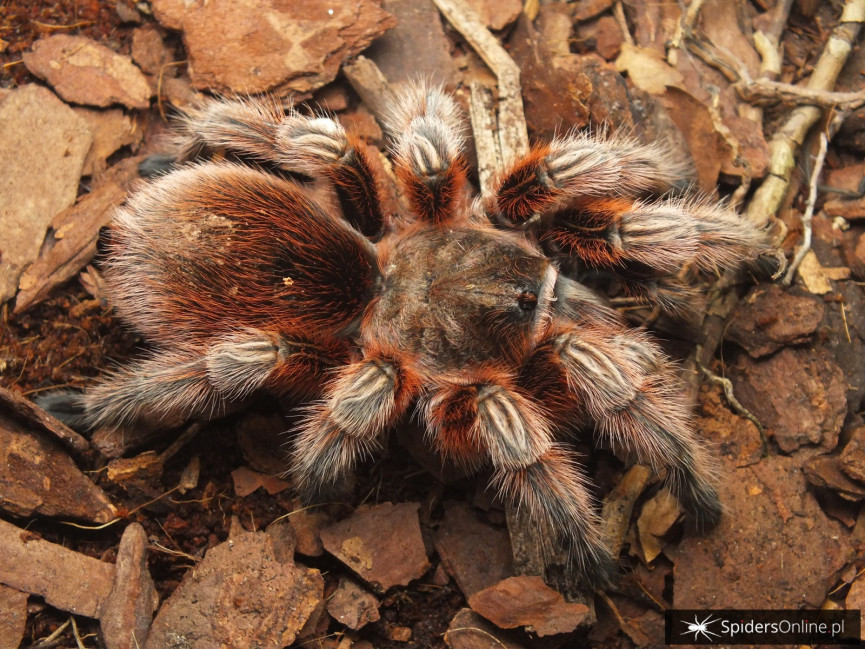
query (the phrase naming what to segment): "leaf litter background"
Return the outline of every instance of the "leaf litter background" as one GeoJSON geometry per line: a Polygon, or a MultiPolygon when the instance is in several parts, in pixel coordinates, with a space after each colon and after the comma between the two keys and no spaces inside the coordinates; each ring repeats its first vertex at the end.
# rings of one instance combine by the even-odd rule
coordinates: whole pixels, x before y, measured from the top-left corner
{"type": "MultiPolygon", "coordinates": [[[[635,325],[651,326],[680,361],[695,404],[695,425],[722,458],[725,518],[710,535],[694,536],[648,471],[605,449],[586,458],[610,534],[623,546],[620,583],[606,595],[582,597],[567,588],[568,601],[538,578],[521,522],[474,478],[434,462],[411,421],[398,428],[382,459],[359,469],[352,501],[303,510],[279,474],[293,406],[263,399],[217,422],[163,431],[99,431],[85,440],[30,406],[27,398],[56,386],[83,387],[113,364],[135,356],[144,344],[113,319],[98,272],[98,233],[136,180],[138,162],[159,150],[168,115],[210,91],[245,94],[269,91],[329,112],[366,139],[387,179],[387,143],[379,122],[386,92],[421,75],[447,85],[468,112],[470,88],[494,88],[496,79],[474,50],[432,2],[417,0],[247,1],[242,12],[222,2],[91,0],[45,2],[2,0],[0,4],[0,251],[0,387],[0,647],[165,647],[169,646],[456,647],[662,646],[664,608],[865,608],[862,547],[865,540],[865,426],[862,421],[865,248],[863,50],[853,35],[865,12],[862,1],[841,2],[740,0],[525,3],[472,0],[468,3],[519,66],[528,135],[535,141],[578,127],[624,129],[646,140],[664,139],[694,161],[695,182],[704,193],[733,199],[757,223],[767,219],[789,259],[810,228],[812,243],[789,283],[725,279],[688,323],[672,322],[619,300],[635,325]],[[854,45],[838,78],[815,69],[832,37],[854,45]],[[825,107],[795,145],[778,138],[803,114],[803,100],[825,107]],[[778,166],[785,150],[796,155],[788,186],[778,166]],[[775,199],[765,198],[774,182],[782,187],[775,199]],[[764,457],[758,424],[770,440],[764,457]]],[[[392,181],[384,189],[388,210],[401,209],[392,181]]]]}

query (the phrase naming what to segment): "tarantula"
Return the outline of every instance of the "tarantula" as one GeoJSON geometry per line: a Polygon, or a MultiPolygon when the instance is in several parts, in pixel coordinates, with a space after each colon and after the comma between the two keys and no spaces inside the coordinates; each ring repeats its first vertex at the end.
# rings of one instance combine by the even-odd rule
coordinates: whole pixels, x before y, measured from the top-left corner
{"type": "Polygon", "coordinates": [[[298,491],[313,498],[337,484],[346,471],[381,444],[382,435],[415,403],[433,445],[443,456],[470,466],[490,464],[495,488],[529,511],[542,536],[557,539],[572,550],[574,568],[596,585],[608,584],[616,563],[604,543],[584,476],[559,432],[575,427],[593,428],[602,438],[631,450],[666,475],[685,510],[707,527],[720,517],[714,461],[694,435],[674,366],[647,333],[631,329],[602,297],[560,271],[564,259],[616,275],[630,295],[672,311],[691,298],[678,274],[684,266],[708,273],[736,266],[765,248],[764,235],[727,208],[702,199],[670,197],[683,167],[660,145],[644,146],[629,138],[570,135],[536,147],[499,177],[491,197],[470,201],[459,111],[452,98],[438,89],[416,86],[402,96],[390,119],[395,174],[411,212],[404,216],[383,215],[374,172],[360,142],[329,117],[303,115],[263,99],[219,99],[187,112],[181,123],[179,165],[135,192],[113,220],[105,275],[117,313],[155,345],[150,357],[115,372],[79,396],[87,426],[126,425],[145,415],[168,419],[210,417],[259,389],[312,400],[295,435],[290,471],[298,491]]]}

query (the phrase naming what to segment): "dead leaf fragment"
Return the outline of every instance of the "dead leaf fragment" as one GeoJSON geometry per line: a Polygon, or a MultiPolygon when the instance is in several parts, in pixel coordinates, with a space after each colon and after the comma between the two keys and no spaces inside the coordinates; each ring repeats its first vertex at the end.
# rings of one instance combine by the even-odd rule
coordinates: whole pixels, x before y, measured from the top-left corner
{"type": "Polygon", "coordinates": [[[585,620],[589,613],[589,608],[583,604],[566,602],[562,595],[545,584],[542,578],[534,576],[516,576],[504,580],[469,597],[469,604],[472,609],[501,628],[525,627],[542,637],[552,635],[572,632],[585,620]]]}
{"type": "Polygon", "coordinates": [[[620,72],[626,72],[635,86],[655,95],[662,95],[668,87],[682,87],[685,79],[680,72],[668,64],[661,54],[651,49],[627,43],[622,43],[621,51],[615,62],[616,69],[620,72]]]}
{"type": "Polygon", "coordinates": [[[845,280],[850,278],[851,272],[848,267],[826,267],[822,266],[813,250],[810,250],[802,260],[798,268],[798,273],[809,292],[820,295],[831,292],[833,289],[831,281],[836,281],[845,280]]]}

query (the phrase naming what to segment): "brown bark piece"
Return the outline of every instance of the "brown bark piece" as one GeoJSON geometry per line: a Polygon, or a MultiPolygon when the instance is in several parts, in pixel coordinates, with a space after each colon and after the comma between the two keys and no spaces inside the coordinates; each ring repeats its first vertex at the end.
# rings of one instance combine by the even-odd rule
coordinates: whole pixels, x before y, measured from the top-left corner
{"type": "Polygon", "coordinates": [[[325,549],[354,571],[376,590],[382,592],[395,585],[406,585],[412,580],[421,577],[430,567],[421,535],[418,517],[419,503],[384,504],[358,508],[352,516],[321,531],[321,539],[325,549]]]}
{"type": "Polygon", "coordinates": [[[435,545],[446,570],[456,581],[464,595],[468,597],[506,578],[514,575],[511,545],[507,531],[480,521],[465,504],[448,502],[445,506],[445,515],[435,535],[435,545]]]}
{"type": "Polygon", "coordinates": [[[78,553],[61,546],[40,539],[33,534],[0,519],[0,582],[17,590],[44,597],[47,603],[62,610],[92,618],[99,617],[113,586],[115,570],[113,565],[78,553]]]}
{"type": "Polygon", "coordinates": [[[158,604],[158,597],[154,584],[147,567],[147,553],[148,539],[143,527],[137,523],[132,523],[125,529],[119,545],[115,568],[114,584],[100,617],[103,639],[108,649],[139,649],[146,641],[154,612],[158,604]]]}
{"type": "Polygon", "coordinates": [[[747,350],[754,359],[773,353],[783,346],[804,343],[816,331],[824,315],[823,302],[811,297],[793,295],[774,284],[757,286],[741,302],[732,316],[727,338],[734,341],[747,350]]]}
{"type": "Polygon", "coordinates": [[[498,629],[470,609],[464,608],[455,615],[444,635],[445,643],[452,649],[523,649],[522,645],[516,643],[505,637],[504,632],[498,629]]]}
{"type": "Polygon", "coordinates": [[[564,70],[551,63],[553,56],[544,42],[539,39],[538,33],[526,16],[522,14],[509,41],[511,55],[521,71],[520,77],[526,122],[530,135],[546,140],[571,129],[585,127],[589,121],[590,113],[587,103],[587,97],[592,90],[591,82],[585,75],[575,74],[575,70],[564,70]]]}
{"type": "Polygon", "coordinates": [[[18,393],[0,386],[0,411],[24,424],[29,428],[35,428],[53,436],[65,446],[77,453],[84,454],[91,450],[89,442],[83,437],[18,393]]]}
{"type": "Polygon", "coordinates": [[[64,100],[75,103],[103,107],[119,103],[131,108],[144,109],[150,106],[151,88],[141,70],[134,65],[129,57],[121,55],[87,37],[57,34],[40,39],[34,43],[32,51],[23,55],[24,62],[30,72],[49,83],[64,100]]]}
{"type": "Polygon", "coordinates": [[[840,462],[841,470],[851,478],[860,482],[865,483],[865,426],[859,426],[852,431],[849,441],[840,455],[840,462]]]}
{"type": "MultiPolygon", "coordinates": [[[[865,197],[849,198],[829,193],[823,208],[828,217],[840,216],[849,220],[865,219],[865,197]]],[[[859,163],[835,170],[827,174],[826,185],[834,188],[846,190],[852,192],[858,192],[861,181],[865,174],[865,163],[859,163]]]]}
{"type": "Polygon", "coordinates": [[[840,459],[836,456],[820,456],[812,459],[805,465],[803,470],[808,481],[818,487],[832,490],[846,500],[857,501],[865,498],[865,485],[855,482],[842,472],[840,459]]]}
{"type": "Polygon", "coordinates": [[[336,590],[328,600],[327,611],[335,620],[352,629],[357,630],[369,623],[378,621],[380,617],[379,610],[380,602],[370,593],[351,580],[342,578],[336,590]]]}
{"type": "Polygon", "coordinates": [[[338,0],[324,4],[314,0],[283,2],[279,0],[243,0],[242,4],[201,0],[153,0],[153,10],[158,20],[166,27],[182,31],[189,59],[189,73],[194,87],[243,94],[270,92],[285,94],[290,91],[310,92],[334,80],[343,61],[362,51],[376,38],[395,25],[397,21],[373,0],[338,0]]]}
{"type": "Polygon", "coordinates": [[[27,606],[28,594],[18,590],[0,585],[0,649],[18,649],[24,637],[27,619],[27,606]]]}
{"type": "Polygon", "coordinates": [[[521,0],[467,0],[467,4],[477,13],[482,23],[491,30],[500,31],[515,21],[519,16],[523,8],[521,0]]]}
{"type": "Polygon", "coordinates": [[[57,443],[40,432],[27,428],[12,419],[0,414],[0,509],[18,516],[30,516],[34,514],[72,518],[102,524],[116,517],[114,508],[104,492],[87,478],[57,443]]]}
{"type": "Polygon", "coordinates": [[[275,557],[271,538],[266,533],[239,532],[232,534],[229,540],[209,550],[197,567],[187,573],[179,587],[161,607],[152,625],[145,647],[149,649],[163,649],[169,646],[182,646],[188,649],[210,649],[216,647],[282,647],[290,644],[323,596],[323,581],[319,571],[295,565],[280,563],[275,557]]]}
{"type": "Polygon", "coordinates": [[[86,121],[94,137],[93,143],[85,159],[83,168],[82,175],[97,175],[99,183],[102,181],[101,174],[106,168],[106,160],[122,147],[130,145],[134,148],[141,143],[144,133],[135,119],[118,108],[103,110],[78,107],[73,110],[86,121]]]}
{"type": "Polygon", "coordinates": [[[92,135],[84,121],[47,89],[31,84],[13,91],[0,105],[0,160],[4,160],[0,192],[0,230],[3,234],[0,243],[0,304],[14,295],[21,273],[37,256],[48,225],[57,213],[74,203],[85,156],[92,143],[92,135]]]}
{"type": "Polygon", "coordinates": [[[809,350],[785,348],[766,360],[757,362],[743,355],[730,370],[737,398],[766,428],[784,452],[791,452],[804,444],[818,444],[828,450],[835,448],[847,410],[847,383],[844,373],[836,364],[829,353],[821,349],[809,350]]]}
{"type": "Polygon", "coordinates": [[[102,178],[102,182],[89,193],[81,197],[76,204],[57,214],[51,221],[46,239],[41,248],[37,259],[23,272],[19,281],[19,293],[16,300],[15,312],[20,313],[44,300],[53,289],[77,275],[95,256],[100,229],[110,222],[116,208],[122,204],[126,197],[128,188],[136,177],[139,158],[128,158],[111,168],[102,178]]]}
{"type": "Polygon", "coordinates": [[[849,534],[840,523],[827,517],[808,488],[801,470],[804,457],[770,456],[758,464],[739,469],[726,462],[723,470],[726,478],[720,483],[720,496],[726,512],[717,527],[707,536],[687,536],[679,546],[675,566],[673,607],[679,609],[754,609],[819,608],[827,591],[836,580],[836,573],[855,556],[849,534]]]}
{"type": "Polygon", "coordinates": [[[589,615],[589,608],[583,604],[566,602],[562,595],[545,584],[542,578],[535,576],[519,576],[506,579],[493,586],[478,592],[469,598],[469,604],[472,609],[501,628],[525,627],[541,637],[574,631],[589,615]]]}

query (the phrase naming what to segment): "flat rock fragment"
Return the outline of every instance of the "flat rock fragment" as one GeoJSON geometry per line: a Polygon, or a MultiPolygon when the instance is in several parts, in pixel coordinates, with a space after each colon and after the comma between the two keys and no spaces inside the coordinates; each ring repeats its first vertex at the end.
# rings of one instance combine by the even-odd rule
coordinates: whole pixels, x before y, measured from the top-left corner
{"type": "Polygon", "coordinates": [[[435,545],[446,571],[453,576],[466,598],[508,577],[513,576],[512,551],[509,537],[507,531],[493,526],[478,519],[466,505],[458,503],[447,503],[445,507],[445,515],[435,535],[435,545]]]}
{"type": "Polygon", "coordinates": [[[325,3],[314,0],[283,1],[279,0],[242,0],[238,2],[198,0],[154,0],[151,5],[157,18],[165,27],[182,31],[189,58],[189,72],[194,88],[249,94],[268,91],[283,95],[289,91],[310,92],[334,80],[343,61],[362,51],[376,38],[396,24],[395,19],[381,8],[375,0],[341,0],[325,3]]]}
{"type": "Polygon", "coordinates": [[[375,589],[382,592],[395,585],[407,585],[411,580],[421,577],[430,567],[421,535],[418,517],[419,503],[384,503],[379,505],[358,508],[351,516],[321,531],[321,539],[325,549],[354,571],[375,589]]]}
{"type": "Polygon", "coordinates": [[[179,586],[162,606],[152,624],[145,649],[164,649],[168,647],[183,647],[187,649],[209,649],[219,647],[283,647],[291,644],[311,613],[322,599],[323,581],[319,571],[288,563],[280,563],[275,557],[271,537],[266,534],[240,531],[232,534],[228,541],[210,549],[195,569],[188,572],[179,586]]]}
{"type": "Polygon", "coordinates": [[[100,181],[90,193],[84,195],[72,206],[62,211],[52,219],[38,257],[22,274],[19,281],[19,291],[15,304],[15,312],[20,313],[45,299],[53,289],[77,275],[95,256],[100,229],[110,221],[116,208],[123,204],[132,181],[138,177],[137,165],[141,158],[127,158],[104,173],[100,181]]]}
{"type": "Polygon", "coordinates": [[[771,456],[750,467],[736,468],[726,461],[719,490],[725,513],[717,527],[705,536],[686,536],[679,545],[675,555],[673,606],[678,609],[779,609],[819,608],[829,588],[836,582],[837,574],[855,555],[849,532],[838,522],[827,517],[808,487],[801,469],[802,453],[791,457],[771,456]]]}
{"type": "Polygon", "coordinates": [[[457,71],[450,53],[450,45],[443,29],[440,13],[431,0],[383,0],[382,7],[397,19],[396,26],[388,31],[371,46],[367,54],[391,83],[410,82],[419,78],[428,79],[434,83],[448,84],[456,77],[457,71]],[[423,56],[417,56],[417,52],[423,52],[423,56]]]}
{"type": "Polygon", "coordinates": [[[522,645],[512,641],[505,636],[505,632],[495,627],[470,609],[466,608],[459,611],[454,617],[444,635],[445,643],[452,649],[523,649],[522,645]]]}
{"type": "Polygon", "coordinates": [[[336,590],[328,600],[327,611],[335,620],[348,627],[355,630],[360,629],[368,623],[380,620],[379,608],[380,604],[376,597],[351,580],[342,578],[336,590]]]}
{"type": "Polygon", "coordinates": [[[18,649],[24,637],[27,619],[27,606],[28,594],[0,584],[0,649],[18,649]]]}
{"type": "Polygon", "coordinates": [[[498,627],[508,629],[519,627],[524,627],[542,637],[552,635],[573,632],[589,615],[590,609],[584,604],[566,602],[561,594],[546,585],[541,577],[533,576],[519,576],[506,579],[471,596],[468,601],[472,610],[489,620],[498,627]]]}
{"type": "Polygon", "coordinates": [[[54,216],[74,203],[85,157],[92,143],[92,136],[86,123],[48,89],[32,84],[14,90],[0,105],[0,158],[3,162],[3,171],[0,177],[0,253],[0,304],[14,295],[21,272],[37,257],[46,229],[54,216]]]}
{"type": "Polygon", "coordinates": [[[812,297],[792,295],[775,284],[757,286],[742,301],[732,318],[726,337],[742,346],[753,358],[759,358],[772,353],[784,346],[803,343],[815,332],[824,316],[823,302],[812,297]]]}
{"type": "Polygon", "coordinates": [[[121,55],[87,37],[58,34],[40,39],[34,43],[32,51],[23,55],[24,62],[30,72],[49,83],[64,100],[75,103],[101,107],[122,104],[130,108],[145,109],[149,107],[151,94],[150,86],[141,70],[126,56],[121,55]]]}
{"type": "Polygon", "coordinates": [[[56,544],[41,539],[37,536],[12,524],[0,520],[0,582],[15,589],[43,597],[47,603],[59,609],[92,618],[98,617],[112,589],[115,571],[114,565],[81,554],[56,544]]]}
{"type": "Polygon", "coordinates": [[[791,452],[804,444],[818,444],[828,451],[835,448],[847,410],[847,379],[829,353],[822,349],[809,350],[785,348],[765,360],[756,361],[742,355],[729,370],[737,398],[766,428],[784,452],[791,452]]]}
{"type": "Polygon", "coordinates": [[[91,482],[79,469],[58,443],[43,433],[24,426],[17,421],[0,413],[0,509],[11,514],[24,517],[39,514],[45,516],[59,516],[97,523],[104,523],[115,518],[116,514],[114,507],[102,490],[91,482]]]}

